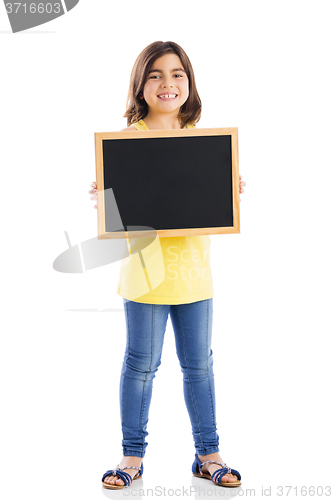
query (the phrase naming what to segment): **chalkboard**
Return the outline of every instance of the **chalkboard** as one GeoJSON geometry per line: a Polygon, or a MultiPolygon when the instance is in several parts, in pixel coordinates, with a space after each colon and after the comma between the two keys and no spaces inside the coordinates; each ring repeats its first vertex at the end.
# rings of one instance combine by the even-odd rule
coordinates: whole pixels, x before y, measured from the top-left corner
{"type": "Polygon", "coordinates": [[[239,208],[238,135],[238,128],[218,128],[200,129],[191,129],[171,130],[127,131],[104,133],[95,133],[96,169],[96,178],[98,193],[97,209],[99,238],[123,238],[127,235],[136,237],[149,228],[155,231],[159,237],[178,236],[190,236],[208,234],[240,233],[239,208]]]}

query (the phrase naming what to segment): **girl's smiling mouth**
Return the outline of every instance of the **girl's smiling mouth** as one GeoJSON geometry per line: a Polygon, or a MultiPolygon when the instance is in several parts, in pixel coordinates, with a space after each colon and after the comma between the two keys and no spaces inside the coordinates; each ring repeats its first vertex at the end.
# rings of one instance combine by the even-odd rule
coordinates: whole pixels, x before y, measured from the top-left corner
{"type": "Polygon", "coordinates": [[[176,98],[177,98],[178,95],[173,93],[163,93],[165,94],[160,94],[157,96],[159,99],[166,100],[172,100],[176,98]]]}

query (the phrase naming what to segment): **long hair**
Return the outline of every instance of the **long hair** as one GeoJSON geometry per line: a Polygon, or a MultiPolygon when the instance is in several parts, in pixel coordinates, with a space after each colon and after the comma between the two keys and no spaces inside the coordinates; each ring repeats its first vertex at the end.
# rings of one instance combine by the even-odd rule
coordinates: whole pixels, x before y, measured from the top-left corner
{"type": "Polygon", "coordinates": [[[150,70],[155,60],[167,53],[175,53],[180,59],[189,81],[189,97],[180,109],[178,117],[182,128],[188,123],[193,124],[197,123],[201,116],[202,104],[196,86],[194,72],[190,61],[184,50],[177,44],[171,41],[164,42],[160,41],[156,41],[147,46],[139,55],[136,60],[132,69],[126,105],[127,109],[123,117],[127,118],[127,127],[145,117],[148,113],[148,106],[145,100],[140,98],[150,70]]]}

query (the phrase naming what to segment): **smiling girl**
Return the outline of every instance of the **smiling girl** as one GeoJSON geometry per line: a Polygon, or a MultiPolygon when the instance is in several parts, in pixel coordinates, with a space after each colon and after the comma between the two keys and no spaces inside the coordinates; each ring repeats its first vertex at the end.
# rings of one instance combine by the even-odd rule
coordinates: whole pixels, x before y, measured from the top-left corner
{"type": "MultiPolygon", "coordinates": [[[[219,486],[239,486],[241,477],[237,471],[226,466],[219,454],[219,437],[217,433],[213,363],[213,353],[211,349],[213,309],[213,289],[209,258],[210,236],[200,236],[159,238],[165,266],[165,278],[159,286],[139,297],[134,293],[133,286],[136,270],[130,256],[122,261],[119,285],[117,293],[123,297],[126,323],[127,341],[120,382],[120,397],[123,456],[116,468],[108,471],[102,477],[103,486],[112,490],[132,485],[132,480],[141,477],[143,472],[142,459],[145,455],[148,417],[152,393],[153,379],[160,364],[167,319],[170,314],[175,336],[177,354],[183,375],[184,398],[190,419],[196,454],[192,467],[193,475],[211,480],[219,486]],[[190,262],[190,271],[184,274],[184,262],[190,262]],[[173,264],[170,270],[170,255],[173,255],[173,264]]],[[[196,88],[194,73],[189,58],[177,43],[157,41],[147,46],[136,59],[131,75],[126,110],[127,126],[124,130],[160,130],[194,128],[201,115],[201,101],[196,88]]],[[[95,181],[90,192],[92,200],[97,198],[97,187],[95,181]]],[[[244,182],[240,180],[239,192],[243,192],[244,182]]],[[[172,430],[168,429],[171,438],[172,430]]]]}

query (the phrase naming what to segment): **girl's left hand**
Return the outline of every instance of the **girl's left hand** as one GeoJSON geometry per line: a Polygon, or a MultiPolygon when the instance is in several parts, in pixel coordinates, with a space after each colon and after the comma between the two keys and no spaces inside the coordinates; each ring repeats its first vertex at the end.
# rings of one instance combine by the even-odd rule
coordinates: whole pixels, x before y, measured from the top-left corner
{"type": "MultiPolygon", "coordinates": [[[[246,184],[247,183],[241,180],[242,178],[243,177],[239,175],[239,193],[243,193],[244,191],[244,189],[242,189],[246,184]]],[[[241,199],[240,200],[241,202],[241,199]]]]}

